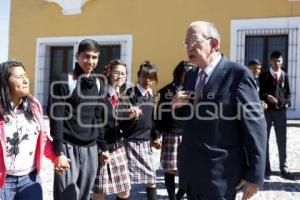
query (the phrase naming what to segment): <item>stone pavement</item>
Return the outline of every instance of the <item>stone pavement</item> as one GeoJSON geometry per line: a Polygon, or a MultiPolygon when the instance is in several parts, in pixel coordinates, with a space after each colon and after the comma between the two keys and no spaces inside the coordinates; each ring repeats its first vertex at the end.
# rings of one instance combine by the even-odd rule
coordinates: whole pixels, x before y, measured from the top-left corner
{"type": "MultiPolygon", "coordinates": [[[[300,127],[290,126],[289,125],[288,130],[287,152],[289,169],[293,172],[296,177],[295,181],[286,180],[281,178],[279,174],[278,153],[274,135],[274,131],[272,127],[270,142],[270,154],[272,170],[275,171],[275,175],[271,176],[271,180],[265,182],[263,186],[261,191],[252,198],[254,200],[300,200],[300,127]]],[[[44,195],[44,200],[52,200],[53,186],[53,169],[52,165],[50,161],[44,158],[41,174],[42,183],[44,195]]],[[[160,168],[157,172],[157,186],[158,200],[166,200],[168,199],[166,190],[164,184],[163,172],[160,168]]],[[[133,189],[131,191],[131,200],[146,200],[145,186],[138,185],[140,186],[133,186],[133,189]]],[[[159,168],[159,151],[155,151],[156,164],[159,168]]],[[[112,196],[109,196],[105,199],[110,200],[116,199],[112,196]]],[[[236,199],[239,200],[241,199],[241,194],[238,194],[236,199]]]]}

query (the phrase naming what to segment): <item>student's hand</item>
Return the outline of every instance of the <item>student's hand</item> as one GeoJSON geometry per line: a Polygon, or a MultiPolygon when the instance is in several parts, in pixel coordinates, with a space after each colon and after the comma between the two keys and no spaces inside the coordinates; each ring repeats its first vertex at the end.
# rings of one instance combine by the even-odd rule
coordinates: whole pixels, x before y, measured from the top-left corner
{"type": "Polygon", "coordinates": [[[56,173],[62,173],[66,171],[70,168],[70,159],[69,159],[64,155],[59,155],[61,156],[57,156],[54,161],[54,169],[56,173]]]}
{"type": "Polygon", "coordinates": [[[136,119],[141,115],[143,114],[141,109],[137,106],[132,106],[131,108],[130,106],[129,113],[129,117],[132,118],[136,118],[136,119]]]}
{"type": "Polygon", "coordinates": [[[267,101],[273,104],[278,104],[278,99],[271,95],[267,95],[267,101]]]}
{"type": "Polygon", "coordinates": [[[267,110],[268,106],[268,104],[263,101],[261,101],[261,105],[263,110],[267,110]]]}
{"type": "Polygon", "coordinates": [[[173,108],[179,108],[187,104],[189,100],[189,94],[185,91],[178,91],[174,97],[172,99],[171,103],[173,108]]]}
{"type": "Polygon", "coordinates": [[[103,151],[105,152],[102,152],[99,158],[100,163],[101,165],[105,165],[109,163],[110,162],[110,158],[109,153],[108,151],[103,151]]]}
{"type": "Polygon", "coordinates": [[[237,190],[242,189],[243,189],[243,195],[241,200],[247,200],[249,199],[255,194],[259,191],[259,185],[255,184],[256,183],[251,183],[243,179],[242,179],[238,185],[237,185],[235,189],[237,190]]]}
{"type": "Polygon", "coordinates": [[[161,147],[161,141],[159,138],[151,141],[151,146],[155,147],[156,149],[160,149],[161,147]]]}

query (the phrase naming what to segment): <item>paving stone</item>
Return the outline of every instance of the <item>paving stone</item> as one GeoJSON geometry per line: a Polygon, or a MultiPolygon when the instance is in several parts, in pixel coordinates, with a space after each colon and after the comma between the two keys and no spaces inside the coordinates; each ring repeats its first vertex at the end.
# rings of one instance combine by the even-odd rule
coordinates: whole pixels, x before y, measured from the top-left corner
{"type": "MultiPolygon", "coordinates": [[[[288,127],[287,140],[287,157],[289,169],[293,172],[296,177],[296,181],[285,180],[279,176],[279,171],[278,154],[273,127],[271,131],[270,142],[270,153],[271,165],[272,169],[275,173],[275,175],[271,176],[271,180],[265,182],[260,192],[255,195],[252,199],[255,200],[299,200],[300,198],[300,131],[300,127],[288,127]]],[[[41,175],[43,190],[44,200],[53,200],[52,193],[53,195],[53,167],[50,161],[44,158],[41,175]]],[[[166,190],[164,184],[164,179],[162,169],[157,169],[157,192],[159,200],[166,200],[168,199],[166,190]]],[[[131,191],[131,200],[146,200],[145,185],[134,185],[131,191]]],[[[159,168],[159,151],[155,151],[156,164],[159,168]]],[[[113,200],[116,198],[112,195],[106,197],[107,200],[113,200]]],[[[243,194],[239,193],[236,199],[240,200],[242,195],[243,194]]],[[[49,130],[48,121],[45,121],[48,130],[49,130]]],[[[175,180],[178,182],[178,179],[175,180]]]]}

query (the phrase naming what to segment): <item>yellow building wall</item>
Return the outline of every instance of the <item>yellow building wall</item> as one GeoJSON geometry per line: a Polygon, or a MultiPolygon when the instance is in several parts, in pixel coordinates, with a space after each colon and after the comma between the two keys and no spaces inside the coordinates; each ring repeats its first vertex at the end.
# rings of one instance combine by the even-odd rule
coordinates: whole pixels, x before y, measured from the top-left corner
{"type": "Polygon", "coordinates": [[[35,58],[36,50],[36,37],[43,37],[75,36],[88,35],[132,34],[133,38],[132,67],[132,80],[136,81],[136,74],[139,64],[145,60],[150,60],[158,66],[159,70],[159,83],[157,89],[171,81],[172,71],[175,66],[180,60],[187,59],[183,43],[186,29],[190,22],[196,20],[202,20],[215,22],[221,33],[221,50],[229,58],[230,40],[230,21],[233,19],[241,19],[275,17],[287,17],[300,15],[300,2],[290,2],[287,0],[92,0],[85,5],[82,10],[82,14],[67,16],[62,14],[61,9],[57,4],[47,2],[44,0],[12,0],[11,6],[9,58],[18,58],[18,60],[23,62],[28,71],[31,82],[31,91],[33,91],[35,58]]]}

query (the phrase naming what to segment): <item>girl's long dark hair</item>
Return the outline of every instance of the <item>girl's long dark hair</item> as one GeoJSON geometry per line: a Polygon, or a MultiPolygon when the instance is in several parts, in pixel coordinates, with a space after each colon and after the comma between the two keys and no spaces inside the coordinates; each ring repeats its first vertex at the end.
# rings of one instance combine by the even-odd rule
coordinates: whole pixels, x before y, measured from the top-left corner
{"type": "Polygon", "coordinates": [[[183,74],[184,73],[186,72],[193,67],[195,66],[188,61],[182,61],[178,63],[173,72],[173,83],[177,86],[178,86],[183,83],[181,83],[181,78],[183,74]]]}
{"type": "MultiPolygon", "coordinates": [[[[2,118],[7,121],[6,115],[13,115],[14,113],[13,111],[14,109],[11,103],[10,93],[9,88],[8,80],[11,75],[13,67],[22,67],[25,71],[25,69],[21,62],[12,61],[8,61],[0,64],[0,118],[2,118]]],[[[33,114],[32,110],[30,106],[31,98],[28,96],[24,97],[23,96],[22,107],[23,111],[24,109],[25,116],[27,119],[32,120],[33,118],[33,114]]]]}

